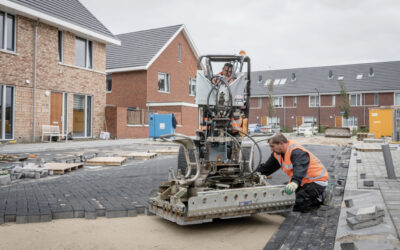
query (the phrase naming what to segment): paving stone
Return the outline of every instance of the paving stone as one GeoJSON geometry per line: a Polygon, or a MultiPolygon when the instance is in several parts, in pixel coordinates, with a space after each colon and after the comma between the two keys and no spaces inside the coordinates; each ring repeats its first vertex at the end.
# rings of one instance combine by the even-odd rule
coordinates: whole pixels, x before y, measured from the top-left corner
{"type": "Polygon", "coordinates": [[[80,210],[75,210],[74,208],[73,214],[74,218],[83,218],[85,217],[85,213],[84,209],[80,210]]]}
{"type": "Polygon", "coordinates": [[[138,214],[143,214],[145,210],[145,206],[143,205],[136,205],[136,210],[138,214]]]}
{"type": "Polygon", "coordinates": [[[374,186],[374,181],[372,180],[364,180],[363,183],[364,186],[370,187],[374,186]]]}
{"type": "Polygon", "coordinates": [[[49,211],[49,213],[45,213],[41,212],[40,217],[40,222],[48,222],[52,220],[52,215],[49,211]]]}
{"type": "Polygon", "coordinates": [[[345,202],[345,206],[348,208],[353,207],[353,200],[352,199],[348,199],[343,202],[345,202]]]}
{"type": "Polygon", "coordinates": [[[334,188],[334,192],[335,196],[341,196],[342,195],[344,191],[344,187],[341,187],[337,186],[334,188]]]}
{"type": "Polygon", "coordinates": [[[95,219],[97,218],[97,214],[96,210],[85,210],[85,219],[95,219]]]}
{"type": "Polygon", "coordinates": [[[115,210],[107,210],[106,212],[106,216],[107,218],[111,218],[126,217],[128,213],[127,214],[127,210],[117,209],[113,209],[115,210]]]}
{"type": "Polygon", "coordinates": [[[128,210],[127,211],[127,216],[129,217],[133,217],[137,216],[138,213],[137,213],[136,209],[130,209],[128,210]]]}
{"type": "Polygon", "coordinates": [[[366,221],[361,222],[359,221],[354,217],[348,217],[350,218],[346,218],[346,221],[349,226],[352,230],[356,230],[373,226],[377,225],[383,222],[383,217],[379,217],[379,218],[366,221]]]}
{"type": "Polygon", "coordinates": [[[354,242],[344,242],[340,244],[341,250],[358,250],[358,249],[354,242]]]}
{"type": "Polygon", "coordinates": [[[74,214],[73,210],[59,210],[55,211],[52,211],[52,218],[55,219],[67,219],[74,218],[74,214]]]}

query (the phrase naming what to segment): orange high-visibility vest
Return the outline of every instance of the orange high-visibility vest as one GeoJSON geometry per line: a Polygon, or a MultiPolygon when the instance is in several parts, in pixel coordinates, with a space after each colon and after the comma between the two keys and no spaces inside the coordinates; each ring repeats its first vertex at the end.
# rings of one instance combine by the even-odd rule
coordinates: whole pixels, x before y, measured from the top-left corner
{"type": "Polygon", "coordinates": [[[238,118],[240,119],[236,119],[232,118],[231,121],[232,119],[231,125],[232,123],[232,130],[235,131],[241,131],[242,129],[242,117],[238,118]]]}
{"type": "Polygon", "coordinates": [[[299,149],[307,153],[310,157],[310,161],[308,169],[306,175],[302,180],[301,187],[305,184],[317,181],[324,182],[328,181],[328,173],[326,169],[323,165],[321,161],[310,152],[300,145],[290,140],[287,142],[289,143],[288,148],[284,155],[284,160],[281,155],[274,153],[274,157],[277,159],[280,164],[282,169],[291,179],[293,175],[293,165],[291,161],[291,154],[294,149],[299,149]]]}

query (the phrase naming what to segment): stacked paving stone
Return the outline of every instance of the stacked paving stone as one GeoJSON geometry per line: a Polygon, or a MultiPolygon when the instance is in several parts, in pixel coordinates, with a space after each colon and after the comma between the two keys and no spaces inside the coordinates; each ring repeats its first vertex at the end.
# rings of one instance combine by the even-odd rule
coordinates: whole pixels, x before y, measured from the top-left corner
{"type": "Polygon", "coordinates": [[[322,160],[321,157],[331,159],[330,163],[323,162],[328,169],[329,175],[329,183],[327,189],[334,193],[331,201],[326,203],[317,210],[312,211],[308,213],[291,212],[280,226],[278,230],[269,241],[265,247],[264,250],[277,249],[333,249],[335,242],[337,226],[343,197],[343,191],[347,178],[348,161],[350,157],[351,148],[327,147],[315,146],[315,148],[306,147],[322,160]],[[319,150],[324,150],[323,154],[318,154],[319,150]]]}
{"type": "Polygon", "coordinates": [[[383,222],[383,218],[385,214],[383,209],[376,206],[370,206],[372,207],[361,208],[356,211],[358,212],[355,212],[347,211],[347,220],[346,218],[347,223],[351,229],[355,230],[373,226],[377,225],[383,222]]]}

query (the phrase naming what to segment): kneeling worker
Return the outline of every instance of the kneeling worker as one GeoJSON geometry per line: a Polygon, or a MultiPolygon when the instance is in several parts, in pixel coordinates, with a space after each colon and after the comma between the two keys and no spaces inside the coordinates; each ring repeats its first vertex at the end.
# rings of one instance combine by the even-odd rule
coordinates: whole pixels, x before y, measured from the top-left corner
{"type": "Polygon", "coordinates": [[[328,172],[319,159],[310,152],[300,145],[290,140],[281,134],[277,134],[268,140],[272,153],[268,160],[260,166],[259,171],[266,176],[270,175],[280,168],[291,178],[285,188],[285,192],[288,194],[295,192],[296,195],[295,204],[292,211],[309,212],[311,208],[320,206],[323,201],[323,193],[328,183],[328,172]]]}

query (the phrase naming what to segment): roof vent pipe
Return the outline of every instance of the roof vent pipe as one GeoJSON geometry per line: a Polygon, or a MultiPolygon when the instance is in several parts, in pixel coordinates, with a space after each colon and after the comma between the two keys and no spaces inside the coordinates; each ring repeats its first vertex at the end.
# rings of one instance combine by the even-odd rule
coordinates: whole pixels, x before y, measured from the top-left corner
{"type": "Polygon", "coordinates": [[[332,70],[329,70],[329,73],[328,78],[331,79],[333,78],[333,74],[332,70]]]}
{"type": "Polygon", "coordinates": [[[261,83],[262,83],[262,75],[259,75],[258,78],[258,82],[261,83]]]}

